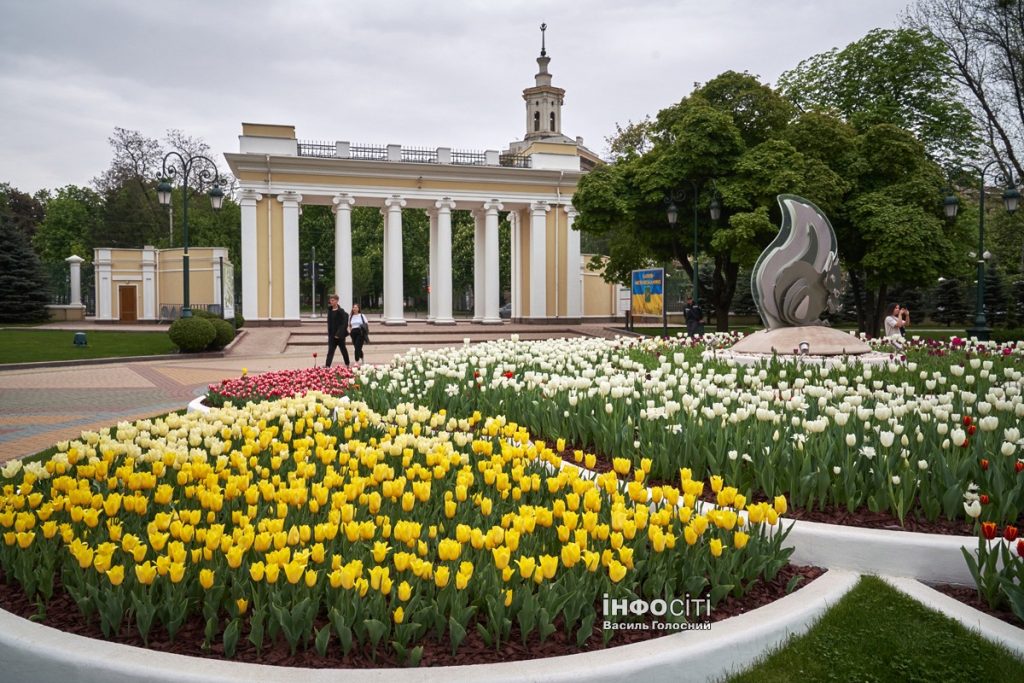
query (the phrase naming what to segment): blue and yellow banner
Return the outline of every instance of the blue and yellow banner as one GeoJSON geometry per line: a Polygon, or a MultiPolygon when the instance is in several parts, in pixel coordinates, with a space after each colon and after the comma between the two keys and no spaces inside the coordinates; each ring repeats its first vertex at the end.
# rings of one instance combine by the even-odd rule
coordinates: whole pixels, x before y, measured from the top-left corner
{"type": "Polygon", "coordinates": [[[664,301],[664,268],[655,268],[653,269],[633,270],[631,280],[632,284],[631,311],[633,316],[662,316],[664,301]]]}

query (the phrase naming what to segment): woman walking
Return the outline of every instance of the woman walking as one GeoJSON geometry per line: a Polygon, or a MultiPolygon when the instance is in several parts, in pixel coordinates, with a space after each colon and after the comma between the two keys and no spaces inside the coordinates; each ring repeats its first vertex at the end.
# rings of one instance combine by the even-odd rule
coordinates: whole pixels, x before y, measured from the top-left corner
{"type": "Polygon", "coordinates": [[[354,304],[349,318],[350,334],[352,338],[354,349],[354,358],[357,363],[362,363],[363,359],[363,346],[368,340],[368,323],[366,318],[361,312],[359,304],[354,304]]]}

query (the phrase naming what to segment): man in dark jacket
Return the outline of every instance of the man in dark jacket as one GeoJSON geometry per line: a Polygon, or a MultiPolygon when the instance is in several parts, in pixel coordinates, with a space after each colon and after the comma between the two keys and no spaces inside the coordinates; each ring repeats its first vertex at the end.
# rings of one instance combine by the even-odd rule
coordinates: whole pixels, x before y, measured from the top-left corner
{"type": "Polygon", "coordinates": [[[339,300],[337,295],[333,294],[329,296],[329,308],[327,314],[329,348],[326,361],[326,368],[331,366],[336,348],[340,348],[341,354],[346,366],[350,366],[350,360],[345,341],[348,331],[348,313],[338,305],[339,300]]]}
{"type": "Polygon", "coordinates": [[[703,316],[703,312],[699,305],[694,303],[693,298],[689,297],[686,305],[684,309],[684,317],[687,328],[687,332],[689,336],[697,336],[702,334],[701,323],[703,316]]]}

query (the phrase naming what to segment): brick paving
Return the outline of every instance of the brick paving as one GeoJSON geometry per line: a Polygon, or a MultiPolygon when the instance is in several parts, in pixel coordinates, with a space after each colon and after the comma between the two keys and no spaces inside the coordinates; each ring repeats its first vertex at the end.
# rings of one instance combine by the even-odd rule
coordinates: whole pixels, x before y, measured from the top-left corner
{"type": "MultiPolygon", "coordinates": [[[[36,453],[49,447],[58,441],[77,437],[81,432],[115,425],[119,421],[131,421],[182,409],[193,398],[204,393],[207,385],[227,377],[238,376],[245,367],[250,374],[314,365],[313,352],[317,352],[316,364],[323,365],[327,346],[290,346],[289,339],[293,333],[310,329],[307,325],[300,328],[245,328],[245,334],[223,358],[203,359],[185,357],[168,360],[115,362],[96,365],[48,367],[0,371],[0,462],[36,453]]],[[[380,342],[365,346],[366,363],[384,363],[413,346],[421,346],[427,334],[438,344],[461,346],[463,338],[472,336],[482,328],[463,323],[438,335],[424,325],[410,325],[406,336],[389,329],[387,335],[379,335],[380,342]]],[[[612,336],[602,325],[581,325],[570,328],[559,326],[542,331],[550,336],[592,335],[612,336]]],[[[540,331],[536,326],[505,325],[495,330],[503,337],[514,334],[533,337],[540,331]]],[[[92,323],[67,324],[70,328],[96,328],[92,323]]],[[[133,329],[162,330],[166,327],[137,325],[133,329]]],[[[104,329],[126,329],[104,325],[104,329]]]]}

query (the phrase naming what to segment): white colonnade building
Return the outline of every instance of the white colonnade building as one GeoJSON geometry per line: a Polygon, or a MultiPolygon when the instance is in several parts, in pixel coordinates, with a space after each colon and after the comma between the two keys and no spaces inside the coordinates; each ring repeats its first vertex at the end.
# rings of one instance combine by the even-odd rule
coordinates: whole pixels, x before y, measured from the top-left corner
{"type": "MultiPolygon", "coordinates": [[[[455,324],[452,312],[452,210],[470,210],[474,218],[474,321],[484,324],[499,323],[499,212],[507,213],[511,229],[511,319],[526,322],[579,321],[593,304],[585,303],[584,271],[579,232],[572,229],[576,214],[571,202],[579,178],[600,161],[581,142],[561,134],[561,109],[565,91],[551,85],[546,51],[542,49],[534,86],[522,91],[526,106],[527,135],[503,151],[469,152],[451,148],[409,148],[394,144],[374,146],[346,142],[307,142],[297,139],[294,126],[243,123],[238,152],[224,155],[239,184],[238,200],[241,207],[242,313],[248,324],[292,324],[300,320],[299,215],[303,204],[331,205],[335,216],[335,288],[346,311],[353,303],[352,260],[352,209],[357,206],[378,207],[384,215],[383,322],[392,325],[405,325],[403,286],[403,209],[426,209],[430,219],[428,321],[438,325],[455,324]]],[[[592,299],[612,298],[591,277],[592,299]]]]}

